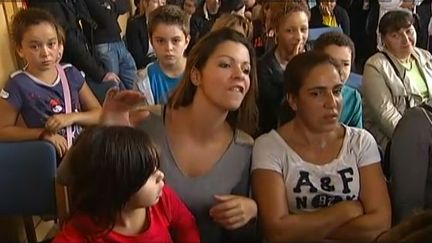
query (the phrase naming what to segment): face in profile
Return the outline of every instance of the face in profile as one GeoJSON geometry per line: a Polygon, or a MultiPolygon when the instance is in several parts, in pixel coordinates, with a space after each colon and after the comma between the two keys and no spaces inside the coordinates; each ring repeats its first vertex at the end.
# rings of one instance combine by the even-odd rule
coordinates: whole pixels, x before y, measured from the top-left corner
{"type": "Polygon", "coordinates": [[[217,107],[223,111],[233,111],[238,109],[241,105],[244,98],[249,91],[250,83],[251,63],[249,50],[243,44],[232,41],[225,41],[218,45],[207,61],[202,70],[193,69],[191,75],[192,83],[197,86],[197,92],[194,99],[203,99],[217,107]]]}
{"type": "Polygon", "coordinates": [[[303,82],[298,94],[289,96],[289,102],[292,109],[296,112],[296,116],[307,126],[311,129],[317,132],[326,132],[331,131],[337,127],[339,123],[339,116],[342,106],[342,99],[341,92],[343,85],[339,74],[336,68],[330,64],[320,64],[311,70],[303,82]]]}
{"type": "Polygon", "coordinates": [[[288,14],[279,24],[277,34],[278,45],[280,45],[286,52],[291,53],[295,53],[303,50],[306,43],[308,37],[309,25],[309,21],[308,17],[306,13],[302,11],[297,11],[288,14]]]}
{"type": "Polygon", "coordinates": [[[128,202],[128,205],[133,208],[137,208],[148,207],[153,205],[157,203],[162,195],[162,190],[164,186],[164,174],[157,168],[154,173],[150,176],[146,182],[131,198],[128,202]]]}
{"type": "Polygon", "coordinates": [[[349,76],[351,71],[352,55],[351,49],[347,46],[329,45],[324,50],[324,52],[339,63],[340,67],[341,74],[341,78],[344,83],[346,82],[349,76]]]}
{"type": "Polygon", "coordinates": [[[406,28],[402,28],[397,31],[386,33],[383,37],[383,41],[385,48],[398,58],[407,58],[413,53],[416,42],[417,35],[414,27],[415,26],[411,25],[406,28]]]}
{"type": "Polygon", "coordinates": [[[28,69],[30,72],[35,71],[35,72],[48,70],[54,67],[55,64],[57,64],[58,60],[61,55],[57,32],[53,25],[47,22],[42,22],[38,24],[30,26],[26,29],[19,47],[17,49],[19,56],[27,61],[28,65],[28,69]]]}

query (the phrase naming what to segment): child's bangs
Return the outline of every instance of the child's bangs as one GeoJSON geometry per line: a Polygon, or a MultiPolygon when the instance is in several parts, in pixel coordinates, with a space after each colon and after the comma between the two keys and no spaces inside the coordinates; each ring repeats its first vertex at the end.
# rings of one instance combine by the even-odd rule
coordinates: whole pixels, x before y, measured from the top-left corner
{"type": "Polygon", "coordinates": [[[160,168],[160,158],[159,154],[160,154],[156,146],[152,144],[149,147],[149,148],[146,160],[146,166],[148,166],[151,171],[155,171],[160,168]]]}

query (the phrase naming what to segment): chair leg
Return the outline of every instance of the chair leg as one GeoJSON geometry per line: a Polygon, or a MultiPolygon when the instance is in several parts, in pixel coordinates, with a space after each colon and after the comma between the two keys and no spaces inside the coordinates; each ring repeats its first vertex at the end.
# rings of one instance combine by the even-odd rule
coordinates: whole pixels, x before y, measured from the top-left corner
{"type": "Polygon", "coordinates": [[[33,218],[32,216],[27,216],[23,217],[26,234],[27,240],[29,242],[37,242],[36,231],[35,232],[35,227],[34,223],[33,218]]]}

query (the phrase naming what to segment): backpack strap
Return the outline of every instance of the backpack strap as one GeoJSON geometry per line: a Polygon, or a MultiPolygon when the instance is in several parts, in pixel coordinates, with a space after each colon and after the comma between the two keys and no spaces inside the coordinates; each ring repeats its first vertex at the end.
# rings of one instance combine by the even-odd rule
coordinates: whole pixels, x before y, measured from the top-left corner
{"type": "MultiPolygon", "coordinates": [[[[72,112],[72,108],[71,95],[69,83],[67,78],[63,67],[59,64],[58,63],[56,67],[61,81],[62,87],[64,100],[65,108],[65,113],[68,114],[72,112]]],[[[68,148],[72,147],[72,126],[67,126],[66,129],[66,135],[68,148]]]]}

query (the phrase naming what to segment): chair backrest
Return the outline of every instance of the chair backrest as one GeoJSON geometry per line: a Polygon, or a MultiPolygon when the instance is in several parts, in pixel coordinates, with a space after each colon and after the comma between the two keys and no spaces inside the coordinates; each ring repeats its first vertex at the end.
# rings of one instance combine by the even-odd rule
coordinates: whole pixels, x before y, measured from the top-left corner
{"type": "Polygon", "coordinates": [[[358,90],[359,92],[361,89],[362,83],[362,79],[363,79],[362,75],[351,72],[349,77],[346,83],[349,86],[358,90]]]}
{"type": "Polygon", "coordinates": [[[0,143],[0,215],[54,215],[57,213],[56,208],[55,178],[56,168],[56,152],[54,147],[50,143],[42,141],[29,141],[23,142],[0,143]]]}
{"type": "Polygon", "coordinates": [[[319,37],[320,36],[325,33],[337,31],[335,32],[342,32],[342,29],[339,27],[320,27],[318,28],[310,28],[309,31],[308,40],[309,42],[313,42],[317,40],[319,37]]]}

